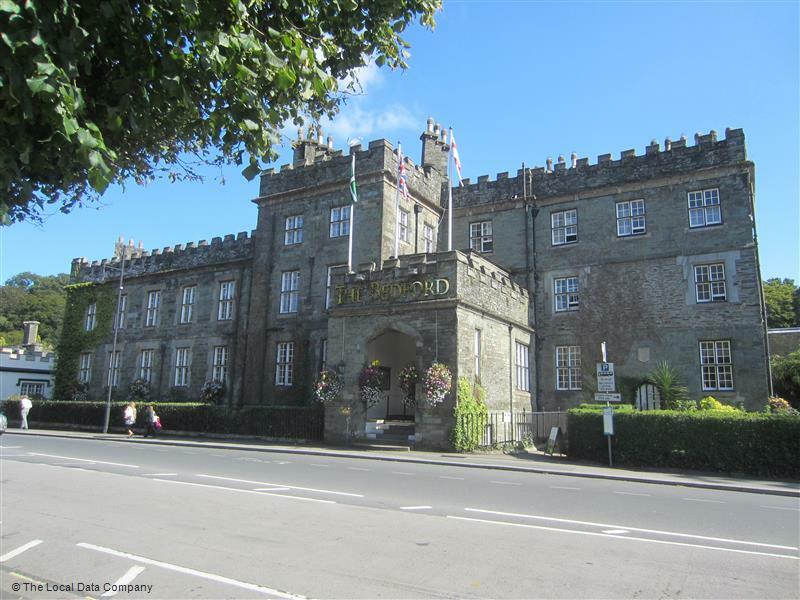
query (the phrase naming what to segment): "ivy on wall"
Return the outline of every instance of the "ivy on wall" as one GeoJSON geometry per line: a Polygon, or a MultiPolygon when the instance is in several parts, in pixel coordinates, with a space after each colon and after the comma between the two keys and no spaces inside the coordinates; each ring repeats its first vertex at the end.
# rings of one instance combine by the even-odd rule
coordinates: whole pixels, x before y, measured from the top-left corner
{"type": "Polygon", "coordinates": [[[57,353],[58,359],[55,371],[54,400],[71,400],[77,379],[81,353],[93,350],[110,333],[116,306],[115,288],[110,285],[100,285],[93,283],[80,283],[66,286],[67,297],[61,337],[58,344],[57,353]],[[92,302],[96,302],[96,318],[94,330],[85,331],[85,319],[87,308],[92,302]]]}

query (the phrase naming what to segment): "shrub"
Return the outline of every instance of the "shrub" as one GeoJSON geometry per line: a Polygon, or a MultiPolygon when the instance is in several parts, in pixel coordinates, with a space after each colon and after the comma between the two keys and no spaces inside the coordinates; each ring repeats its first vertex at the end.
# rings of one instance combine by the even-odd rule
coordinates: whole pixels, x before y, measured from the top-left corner
{"type": "Polygon", "coordinates": [[[454,425],[451,435],[451,440],[455,449],[462,452],[472,451],[481,444],[488,419],[488,409],[485,403],[485,390],[477,383],[473,386],[467,378],[461,376],[457,382],[457,401],[453,411],[454,419],[454,425]]]}
{"type": "MultiPolygon", "coordinates": [[[[754,475],[796,478],[800,477],[800,418],[781,414],[747,413],[740,411],[691,411],[615,411],[615,435],[611,437],[615,464],[645,467],[695,469],[746,473],[754,475]]],[[[570,457],[606,462],[607,458],[607,446],[603,434],[602,413],[595,409],[579,409],[568,410],[569,452],[570,457]]]]}
{"type": "Polygon", "coordinates": [[[662,406],[666,409],[685,410],[690,410],[697,407],[693,401],[687,399],[688,389],[682,385],[676,371],[671,367],[667,361],[660,361],[655,368],[647,377],[647,382],[655,385],[659,392],[661,397],[662,406]]]}
{"type": "Polygon", "coordinates": [[[791,415],[796,416],[800,415],[800,411],[793,408],[785,399],[778,397],[770,397],[764,411],[770,413],[791,415]]]}
{"type": "Polygon", "coordinates": [[[220,402],[224,396],[225,392],[225,385],[223,382],[216,380],[207,380],[204,384],[201,390],[201,401],[212,404],[216,404],[220,402]]]}
{"type": "Polygon", "coordinates": [[[713,396],[706,396],[699,401],[698,405],[700,410],[711,410],[727,412],[739,412],[738,408],[733,406],[724,404],[715,399],[713,396]]]}
{"type": "Polygon", "coordinates": [[[149,383],[142,379],[137,379],[132,382],[129,388],[129,400],[137,402],[145,402],[149,400],[151,395],[151,388],[149,383]]]}
{"type": "Polygon", "coordinates": [[[775,355],[771,357],[772,376],[774,393],[788,401],[789,404],[796,409],[800,409],[800,349],[783,356],[775,355]]]}

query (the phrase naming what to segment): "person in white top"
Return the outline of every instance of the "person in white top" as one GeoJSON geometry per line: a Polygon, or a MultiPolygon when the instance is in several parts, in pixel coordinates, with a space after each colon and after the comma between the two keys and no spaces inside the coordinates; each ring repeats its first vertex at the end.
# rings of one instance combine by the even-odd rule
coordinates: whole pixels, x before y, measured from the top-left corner
{"type": "Polygon", "coordinates": [[[135,404],[132,402],[125,407],[124,412],[124,422],[127,428],[128,437],[132,437],[134,435],[132,429],[135,423],[137,414],[136,411],[135,404]]]}
{"type": "Polygon", "coordinates": [[[27,395],[22,395],[20,398],[21,429],[28,429],[28,424],[27,417],[29,412],[32,407],[32,402],[27,395]]]}

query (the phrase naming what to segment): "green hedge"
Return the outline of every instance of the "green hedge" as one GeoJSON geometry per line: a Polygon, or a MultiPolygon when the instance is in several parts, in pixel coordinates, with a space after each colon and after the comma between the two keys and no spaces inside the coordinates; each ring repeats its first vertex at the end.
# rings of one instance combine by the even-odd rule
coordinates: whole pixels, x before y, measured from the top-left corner
{"type": "MultiPolygon", "coordinates": [[[[321,407],[250,406],[237,409],[201,403],[153,403],[154,409],[160,417],[164,429],[168,431],[249,435],[287,439],[323,440],[324,414],[321,407]]],[[[106,402],[36,401],[27,418],[32,423],[103,428],[106,402]]],[[[123,412],[127,403],[112,402],[110,424],[110,431],[124,431],[123,412]]],[[[3,403],[2,409],[11,422],[19,422],[19,401],[9,400],[3,403]]],[[[144,428],[145,403],[137,406],[137,428],[144,428]]]]}
{"type": "MultiPolygon", "coordinates": [[[[761,413],[735,413],[716,411],[615,411],[614,420],[615,435],[611,438],[614,464],[644,467],[664,467],[734,472],[765,476],[800,478],[800,417],[761,413]]],[[[568,410],[569,457],[607,462],[607,442],[603,433],[602,412],[596,409],[580,408],[568,410]]]]}

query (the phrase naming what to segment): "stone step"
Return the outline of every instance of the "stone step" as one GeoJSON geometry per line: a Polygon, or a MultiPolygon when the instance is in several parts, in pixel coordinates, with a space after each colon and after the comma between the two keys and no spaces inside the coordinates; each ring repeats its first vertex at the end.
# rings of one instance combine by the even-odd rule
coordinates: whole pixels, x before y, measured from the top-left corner
{"type": "Polygon", "coordinates": [[[368,449],[377,449],[387,451],[410,451],[412,446],[399,443],[387,443],[380,440],[374,440],[370,442],[362,442],[352,443],[351,446],[354,447],[368,449]]]}

